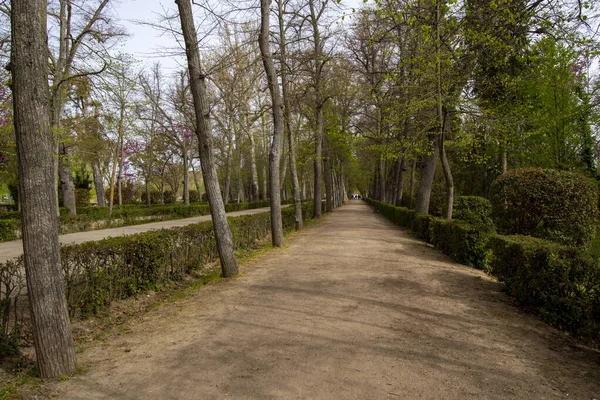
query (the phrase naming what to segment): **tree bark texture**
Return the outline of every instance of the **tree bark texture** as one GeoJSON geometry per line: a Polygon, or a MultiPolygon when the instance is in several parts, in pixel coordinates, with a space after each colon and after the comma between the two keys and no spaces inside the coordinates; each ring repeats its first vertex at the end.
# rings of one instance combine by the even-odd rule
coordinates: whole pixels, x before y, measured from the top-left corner
{"type": "Polygon", "coordinates": [[[95,159],[92,164],[93,170],[94,185],[95,185],[97,204],[99,206],[105,206],[104,186],[102,177],[102,173],[100,163],[98,159],[95,159]]]}
{"type": "Polygon", "coordinates": [[[283,130],[284,126],[283,115],[283,105],[275,68],[269,46],[270,8],[271,0],[261,0],[261,27],[259,35],[259,45],[263,63],[267,78],[268,87],[271,95],[272,103],[273,124],[274,128],[273,133],[272,142],[269,155],[269,165],[271,218],[272,242],[273,246],[281,247],[283,244],[283,231],[281,211],[280,182],[280,165],[283,142],[283,130]]]}
{"type": "Polygon", "coordinates": [[[234,247],[230,228],[228,224],[224,206],[221,196],[212,147],[212,138],[206,90],[205,76],[201,68],[197,39],[190,0],[175,0],[178,8],[185,44],[190,78],[190,85],[194,103],[194,109],[196,120],[196,133],[199,144],[199,153],[204,181],[215,233],[215,237],[221,263],[223,277],[230,277],[238,274],[238,268],[234,253],[234,247]]]}
{"type": "Polygon", "coordinates": [[[12,2],[11,18],[12,40],[11,66],[14,97],[14,122],[17,144],[22,212],[22,223],[24,258],[29,300],[33,325],[33,334],[39,372],[42,379],[71,374],[75,366],[75,353],[64,290],[64,281],[61,267],[58,235],[57,204],[55,189],[52,130],[49,118],[48,55],[46,24],[46,0],[20,0],[12,2]]]}
{"type": "Polygon", "coordinates": [[[430,144],[433,146],[432,153],[425,157],[421,171],[421,177],[418,190],[415,208],[415,212],[422,214],[428,214],[431,194],[435,175],[436,166],[439,155],[439,135],[435,134],[430,134],[429,137],[430,144]]]}

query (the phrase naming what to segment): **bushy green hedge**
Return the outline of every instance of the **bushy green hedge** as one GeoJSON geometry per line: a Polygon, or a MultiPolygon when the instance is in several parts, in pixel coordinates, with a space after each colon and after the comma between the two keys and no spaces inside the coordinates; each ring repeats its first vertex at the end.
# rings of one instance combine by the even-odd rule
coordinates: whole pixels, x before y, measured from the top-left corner
{"type": "Polygon", "coordinates": [[[190,203],[195,203],[200,202],[201,199],[197,190],[190,190],[189,193],[189,199],[190,203]]]}
{"type": "MultiPolygon", "coordinates": [[[[147,206],[143,205],[125,205],[121,207],[115,206],[112,214],[113,225],[124,226],[138,223],[201,216],[210,214],[210,209],[207,203],[195,203],[188,205],[179,204],[147,206]]],[[[108,207],[95,207],[81,207],[77,209],[78,215],[69,215],[66,209],[61,209],[61,214],[59,218],[61,234],[86,231],[107,226],[108,214],[108,207]]],[[[240,211],[258,208],[269,207],[269,201],[260,201],[247,203],[230,203],[225,205],[226,212],[240,211]]],[[[16,230],[20,230],[20,212],[3,213],[13,218],[16,230]]],[[[0,234],[0,242],[14,239],[4,239],[0,234]]]]}
{"type": "Polygon", "coordinates": [[[536,309],[547,322],[578,335],[600,339],[600,267],[597,260],[592,260],[581,248],[563,246],[559,244],[536,238],[521,236],[493,236],[488,243],[493,255],[491,264],[493,272],[506,287],[510,294],[516,298],[521,305],[536,309]]]}
{"type": "Polygon", "coordinates": [[[414,223],[412,230],[416,237],[423,240],[428,243],[431,243],[431,226],[432,222],[439,218],[427,214],[415,214],[414,223]]]}
{"type": "Polygon", "coordinates": [[[546,169],[527,168],[509,171],[497,178],[490,187],[490,200],[492,204],[494,220],[500,233],[526,235],[550,240],[569,245],[582,246],[588,245],[595,235],[598,210],[598,189],[582,175],[569,172],[546,169]]]}
{"type": "Polygon", "coordinates": [[[457,196],[454,200],[453,218],[477,225],[489,226],[493,226],[493,222],[491,217],[492,213],[492,207],[490,201],[484,197],[474,196],[457,196]]]}
{"type": "MultiPolygon", "coordinates": [[[[61,247],[61,259],[65,280],[69,312],[72,317],[83,317],[100,312],[106,308],[112,301],[125,298],[148,289],[154,289],[169,281],[177,281],[193,270],[218,259],[218,255],[211,221],[174,228],[158,230],[126,236],[109,238],[99,241],[61,247]]],[[[270,212],[228,218],[236,249],[251,248],[256,245],[257,241],[270,233],[270,212]]],[[[289,231],[295,227],[294,207],[287,207],[282,210],[284,230],[289,231]]],[[[304,219],[309,219],[312,214],[312,203],[308,202],[302,205],[304,219]]],[[[16,261],[23,270],[23,260],[21,258],[0,265],[0,272],[9,267],[13,267],[16,261]]],[[[5,275],[0,274],[0,284],[4,284],[1,278],[5,275]]]]}
{"type": "Polygon", "coordinates": [[[163,200],[164,204],[174,204],[176,201],[176,194],[172,191],[168,190],[163,193],[163,200]]]}
{"type": "MultiPolygon", "coordinates": [[[[510,294],[516,298],[521,305],[537,310],[546,321],[575,335],[600,340],[600,266],[598,260],[592,259],[586,250],[579,247],[570,247],[553,242],[532,237],[518,236],[501,236],[495,234],[494,227],[477,216],[483,213],[474,213],[471,220],[478,223],[470,223],[459,220],[446,220],[426,215],[413,215],[412,225],[409,217],[412,211],[366,198],[368,203],[374,206],[385,216],[398,225],[412,229],[414,234],[425,240],[429,238],[431,243],[457,262],[479,268],[496,275],[505,285],[510,294]]],[[[472,200],[479,205],[481,200],[472,200]]]]}
{"type": "Polygon", "coordinates": [[[494,232],[492,228],[488,225],[473,225],[465,221],[434,218],[430,222],[430,227],[431,243],[454,260],[460,263],[484,270],[489,272],[489,264],[490,252],[487,246],[488,239],[494,232]]]}
{"type": "Polygon", "coordinates": [[[15,240],[17,239],[16,231],[17,229],[17,225],[16,221],[12,219],[6,220],[0,220],[0,242],[15,240]]]}

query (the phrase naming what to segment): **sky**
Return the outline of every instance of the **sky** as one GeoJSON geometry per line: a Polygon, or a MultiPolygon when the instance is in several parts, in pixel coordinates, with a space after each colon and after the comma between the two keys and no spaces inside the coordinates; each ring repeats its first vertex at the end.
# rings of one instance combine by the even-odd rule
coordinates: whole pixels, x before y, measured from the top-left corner
{"type": "MultiPolygon", "coordinates": [[[[166,72],[174,72],[183,68],[185,61],[185,54],[173,34],[162,32],[156,28],[139,22],[158,23],[166,13],[175,13],[176,7],[174,0],[118,0],[113,6],[113,11],[120,20],[120,24],[125,28],[129,35],[126,41],[118,50],[131,54],[136,58],[142,61],[143,65],[150,66],[156,62],[160,62],[162,69],[166,72]]],[[[343,0],[343,4],[349,8],[357,8],[364,0],[343,0]]]]}
{"type": "Polygon", "coordinates": [[[173,0],[121,0],[113,5],[115,14],[120,18],[120,23],[125,29],[129,35],[125,42],[119,50],[133,55],[137,59],[142,60],[142,63],[149,66],[156,62],[160,62],[162,67],[171,70],[180,69],[185,61],[182,51],[173,35],[163,32],[154,27],[139,22],[157,23],[166,12],[174,12],[176,6],[173,0]],[[172,54],[180,52],[179,56],[172,54]]]}

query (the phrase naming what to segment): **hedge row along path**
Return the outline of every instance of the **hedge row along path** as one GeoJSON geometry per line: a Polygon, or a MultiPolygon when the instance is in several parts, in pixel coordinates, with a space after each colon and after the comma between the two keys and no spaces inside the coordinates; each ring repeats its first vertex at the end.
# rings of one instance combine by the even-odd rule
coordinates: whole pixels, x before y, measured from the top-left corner
{"type": "Polygon", "coordinates": [[[66,382],[56,382],[49,388],[56,398],[67,399],[438,399],[561,399],[600,399],[600,354],[582,347],[531,315],[524,314],[512,305],[499,284],[481,272],[454,263],[434,249],[410,237],[360,201],[354,201],[330,214],[324,221],[290,238],[288,247],[270,251],[242,266],[242,277],[210,285],[187,298],[151,311],[118,336],[108,338],[103,344],[78,354],[79,363],[89,371],[66,382]]]}
{"type": "MultiPolygon", "coordinates": [[[[78,244],[91,241],[98,241],[110,237],[123,236],[145,232],[151,230],[178,227],[211,220],[210,215],[196,217],[134,225],[74,233],[59,235],[60,244],[78,244]]],[[[23,247],[21,239],[7,242],[0,243],[0,263],[18,257],[23,254],[23,247]]],[[[230,217],[268,212],[271,208],[267,207],[227,213],[230,217]]],[[[282,208],[290,206],[288,205],[282,205],[282,208]]]]}

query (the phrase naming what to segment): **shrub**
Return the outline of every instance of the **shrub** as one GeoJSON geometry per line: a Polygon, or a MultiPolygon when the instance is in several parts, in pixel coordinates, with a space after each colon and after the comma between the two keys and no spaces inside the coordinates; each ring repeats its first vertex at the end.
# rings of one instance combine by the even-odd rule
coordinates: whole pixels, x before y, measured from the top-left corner
{"type": "MultiPolygon", "coordinates": [[[[66,284],[66,293],[70,315],[74,317],[82,317],[102,311],[113,301],[124,298],[148,289],[153,289],[171,280],[180,280],[187,273],[218,258],[212,222],[208,221],[182,227],[167,229],[120,237],[109,238],[99,241],[61,247],[61,258],[66,284]]],[[[264,213],[228,218],[236,249],[253,247],[258,240],[270,233],[270,213],[264,213]]],[[[282,210],[284,229],[289,230],[294,228],[294,213],[293,206],[282,210]]],[[[311,203],[304,203],[303,213],[306,217],[312,213],[311,203]]]]}
{"type": "Polygon", "coordinates": [[[199,194],[197,190],[189,190],[189,199],[190,203],[193,203],[200,202],[200,198],[199,194]]]}
{"type": "Polygon", "coordinates": [[[592,183],[582,176],[574,173],[554,170],[529,168],[509,171],[495,180],[491,187],[490,197],[494,221],[500,233],[526,235],[555,241],[565,244],[580,246],[588,245],[594,237],[597,217],[598,192],[592,183]]]}
{"type": "Polygon", "coordinates": [[[464,221],[433,218],[430,222],[430,227],[431,243],[454,260],[460,263],[484,270],[489,272],[489,264],[490,252],[487,246],[488,239],[493,233],[491,227],[483,225],[473,225],[464,221]]]}
{"type": "Polygon", "coordinates": [[[489,240],[489,246],[493,254],[491,263],[493,272],[505,284],[508,291],[522,305],[536,309],[546,321],[562,329],[568,330],[574,334],[600,339],[600,267],[597,260],[591,259],[586,252],[578,248],[565,246],[541,239],[521,236],[492,236],[489,240]]]}
{"type": "Polygon", "coordinates": [[[176,201],[176,194],[172,191],[168,190],[163,193],[163,200],[164,204],[174,204],[176,201]]]}
{"type": "Polygon", "coordinates": [[[16,231],[17,229],[17,222],[13,219],[9,219],[7,220],[0,220],[0,242],[15,240],[17,239],[16,231]]]}
{"type": "Polygon", "coordinates": [[[457,196],[454,200],[453,218],[456,219],[465,221],[471,224],[487,226],[492,226],[493,222],[491,218],[492,210],[491,203],[486,198],[477,196],[457,196]]]}
{"type": "Polygon", "coordinates": [[[81,188],[76,188],[75,191],[75,196],[76,206],[77,208],[82,207],[89,206],[90,200],[90,193],[89,189],[81,188]]]}
{"type": "MultiPolygon", "coordinates": [[[[160,192],[159,191],[151,190],[150,193],[150,198],[151,204],[160,204],[162,201],[162,197],[160,192]]],[[[145,205],[147,204],[146,193],[144,189],[141,194],[141,203],[145,205]]]]}
{"type": "Polygon", "coordinates": [[[415,214],[414,224],[412,229],[416,237],[423,240],[428,243],[431,243],[431,234],[430,230],[431,222],[437,219],[437,218],[431,215],[427,214],[415,214]]]}

